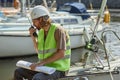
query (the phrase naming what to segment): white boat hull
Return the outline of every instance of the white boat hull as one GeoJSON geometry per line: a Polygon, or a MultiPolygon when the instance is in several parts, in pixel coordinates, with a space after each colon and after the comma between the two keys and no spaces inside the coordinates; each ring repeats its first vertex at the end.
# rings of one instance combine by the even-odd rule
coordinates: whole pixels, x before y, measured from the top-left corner
{"type": "MultiPolygon", "coordinates": [[[[29,34],[29,28],[32,24],[31,22],[31,25],[27,17],[23,18],[25,17],[19,17],[17,18],[10,18],[10,21],[12,22],[4,22],[0,23],[0,57],[5,57],[18,56],[25,55],[36,54],[33,44],[33,43],[29,34]]],[[[84,36],[83,35],[83,30],[85,26],[90,32],[90,26],[93,30],[93,28],[96,22],[96,20],[88,19],[89,20],[85,20],[83,21],[80,16],[79,18],[78,15],[76,20],[76,16],[71,15],[73,16],[68,15],[68,14],[67,12],[66,16],[60,16],[56,15],[59,17],[56,18],[56,16],[53,16],[54,18],[59,20],[62,22],[59,24],[64,24],[63,27],[67,30],[68,30],[69,35],[70,35],[71,46],[72,50],[74,48],[83,47],[85,44],[84,36]],[[73,21],[73,22],[70,21],[74,20],[73,21]],[[66,24],[65,22],[66,20],[66,24]],[[68,22],[69,21],[71,22],[68,22]],[[76,23],[73,23],[74,22],[76,23]]],[[[100,31],[102,30],[102,26],[99,26],[100,29],[97,30],[100,31]]]]}
{"type": "Polygon", "coordinates": [[[26,36],[28,37],[25,37],[21,36],[23,37],[19,36],[0,36],[0,46],[1,44],[0,49],[0,57],[6,57],[15,56],[26,55],[35,54],[35,51],[32,43],[33,43],[30,37],[26,36]]]}
{"type": "MultiPolygon", "coordinates": [[[[23,32],[11,32],[13,33],[9,32],[5,32],[5,30],[1,36],[0,34],[0,57],[4,57],[19,56],[26,55],[37,54],[35,51],[35,49],[31,38],[27,30],[26,33],[22,35],[21,33],[23,32]]],[[[70,34],[70,38],[71,46],[72,50],[74,48],[83,47],[85,44],[84,38],[83,34],[70,34]]]]}

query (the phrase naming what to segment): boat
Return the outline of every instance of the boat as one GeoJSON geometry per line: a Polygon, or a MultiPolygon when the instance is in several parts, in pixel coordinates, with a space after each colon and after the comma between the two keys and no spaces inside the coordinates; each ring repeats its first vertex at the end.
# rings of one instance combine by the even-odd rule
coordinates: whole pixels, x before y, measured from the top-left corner
{"type": "MultiPolygon", "coordinates": [[[[25,21],[22,21],[27,19],[21,18],[20,18],[13,23],[4,23],[6,22],[0,23],[0,44],[3,46],[0,46],[0,57],[13,56],[26,55],[26,54],[28,55],[36,53],[33,46],[33,43],[29,34],[29,31],[28,30],[31,25],[30,23],[22,23],[25,21]],[[15,23],[18,22],[20,23],[15,23]]],[[[88,20],[88,24],[85,24],[84,22],[80,24],[77,22],[81,22],[82,21],[78,21],[81,19],[77,17],[72,15],[73,16],[68,15],[68,12],[66,16],[65,13],[63,17],[63,15],[58,17],[54,16],[55,17],[51,17],[53,18],[53,22],[61,21],[61,23],[63,26],[68,32],[70,36],[71,46],[71,48],[75,48],[82,47],[85,45],[84,37],[83,36],[83,31],[85,26],[90,32],[92,35],[92,32],[89,27],[90,27],[93,25],[91,23],[91,26],[89,25],[89,21],[88,20]],[[65,19],[67,22],[63,22],[65,19]],[[68,22],[69,20],[71,22],[68,22]]],[[[102,31],[102,27],[100,24],[99,29],[98,33],[100,33],[102,31]]],[[[59,15],[62,13],[58,14],[57,12],[57,15],[59,15]]]]}
{"type": "MultiPolygon", "coordinates": [[[[30,20],[29,14],[27,15],[23,13],[20,15],[17,14],[13,16],[7,16],[7,18],[6,19],[1,21],[0,24],[0,45],[1,43],[0,50],[0,57],[7,57],[18,56],[27,55],[36,54],[33,44],[33,43],[29,34],[29,30],[28,32],[29,26],[30,28],[32,24],[30,20]]],[[[64,27],[68,32],[70,36],[71,46],[72,49],[76,48],[83,47],[85,46],[85,42],[83,34],[84,28],[86,28],[88,32],[92,35],[96,21],[96,17],[95,19],[90,17],[91,18],[85,19],[84,19],[80,16],[73,14],[70,13],[65,11],[57,11],[55,12],[51,12],[51,16],[53,23],[58,23],[64,27]]],[[[98,25],[98,29],[97,31],[99,36],[103,29],[102,25],[98,25]]]]}

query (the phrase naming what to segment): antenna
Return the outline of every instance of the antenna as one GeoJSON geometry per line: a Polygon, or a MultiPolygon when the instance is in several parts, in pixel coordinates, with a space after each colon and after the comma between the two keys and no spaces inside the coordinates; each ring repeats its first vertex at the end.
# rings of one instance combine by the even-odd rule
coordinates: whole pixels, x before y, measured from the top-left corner
{"type": "Polygon", "coordinates": [[[48,10],[48,6],[46,0],[43,0],[44,5],[48,10]]]}

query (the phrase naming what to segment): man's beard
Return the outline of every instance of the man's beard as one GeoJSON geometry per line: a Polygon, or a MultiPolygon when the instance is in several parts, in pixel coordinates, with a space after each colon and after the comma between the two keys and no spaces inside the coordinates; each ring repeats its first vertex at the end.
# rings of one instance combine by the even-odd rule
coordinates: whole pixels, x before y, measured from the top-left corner
{"type": "Polygon", "coordinates": [[[44,21],[41,23],[40,22],[40,26],[43,27],[47,26],[48,24],[48,22],[44,21]]]}

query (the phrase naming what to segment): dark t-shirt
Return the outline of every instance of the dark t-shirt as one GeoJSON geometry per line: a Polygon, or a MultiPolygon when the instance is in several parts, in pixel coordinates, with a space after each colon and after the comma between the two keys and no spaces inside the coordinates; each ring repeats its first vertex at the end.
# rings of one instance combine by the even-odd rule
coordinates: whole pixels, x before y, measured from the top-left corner
{"type": "Polygon", "coordinates": [[[66,36],[66,32],[64,28],[60,26],[59,25],[56,29],[55,33],[55,37],[57,44],[57,48],[60,49],[66,50],[66,43],[68,39],[67,34],[66,36]]]}

